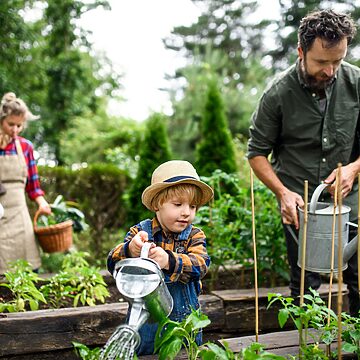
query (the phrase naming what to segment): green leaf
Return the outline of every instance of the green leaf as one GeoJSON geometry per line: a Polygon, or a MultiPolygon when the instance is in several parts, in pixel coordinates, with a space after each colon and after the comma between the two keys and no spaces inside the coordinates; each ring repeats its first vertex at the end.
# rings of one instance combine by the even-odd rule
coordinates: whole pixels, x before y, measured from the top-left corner
{"type": "Polygon", "coordinates": [[[159,354],[159,360],[170,360],[175,359],[176,355],[180,352],[182,345],[182,339],[180,338],[175,338],[162,345],[159,354]]]}
{"type": "Polygon", "coordinates": [[[278,321],[281,328],[285,325],[289,317],[289,311],[286,309],[280,309],[279,313],[278,314],[278,321]]]}

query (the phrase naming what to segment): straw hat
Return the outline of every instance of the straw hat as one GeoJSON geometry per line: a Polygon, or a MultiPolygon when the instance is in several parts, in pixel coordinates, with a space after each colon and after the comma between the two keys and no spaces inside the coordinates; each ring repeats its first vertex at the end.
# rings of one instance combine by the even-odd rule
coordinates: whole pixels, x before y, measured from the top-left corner
{"type": "Polygon", "coordinates": [[[190,162],[179,160],[174,160],[163,163],[154,170],[151,181],[151,185],[144,190],[142,194],[142,202],[150,211],[155,211],[151,203],[155,196],[161,191],[171,186],[182,184],[193,184],[199,187],[202,193],[202,197],[199,206],[203,205],[209,201],[213,196],[213,192],[212,188],[200,180],[195,169],[190,162]]]}

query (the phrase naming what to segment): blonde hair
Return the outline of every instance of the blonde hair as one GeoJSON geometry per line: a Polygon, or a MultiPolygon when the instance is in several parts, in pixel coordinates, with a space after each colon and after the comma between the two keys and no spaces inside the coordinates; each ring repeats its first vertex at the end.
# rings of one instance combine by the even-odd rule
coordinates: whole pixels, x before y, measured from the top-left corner
{"type": "Polygon", "coordinates": [[[16,94],[12,92],[7,92],[2,98],[0,105],[0,125],[4,119],[11,115],[20,116],[24,116],[25,121],[28,120],[33,120],[39,118],[32,114],[25,103],[22,99],[16,97],[16,94]]]}
{"type": "Polygon", "coordinates": [[[197,186],[193,184],[188,184],[184,183],[165,188],[156,195],[151,202],[152,208],[157,208],[170,199],[174,198],[185,199],[191,204],[196,205],[197,209],[201,203],[202,199],[202,193],[201,189],[197,186]]]}

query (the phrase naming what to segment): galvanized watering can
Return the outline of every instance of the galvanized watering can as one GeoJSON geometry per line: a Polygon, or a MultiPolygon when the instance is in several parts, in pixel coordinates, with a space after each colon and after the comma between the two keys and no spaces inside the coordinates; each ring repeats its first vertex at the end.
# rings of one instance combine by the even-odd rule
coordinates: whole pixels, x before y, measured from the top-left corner
{"type": "Polygon", "coordinates": [[[160,268],[156,262],[148,258],[148,253],[152,243],[148,242],[143,245],[140,258],[128,258],[120,261],[115,265],[114,276],[116,280],[116,284],[119,291],[123,296],[131,305],[131,310],[129,324],[136,323],[144,311],[148,311],[152,319],[159,322],[170,315],[173,307],[173,299],[165,283],[163,274],[160,268]]]}
{"type": "MultiPolygon", "coordinates": [[[[308,206],[308,215],[306,239],[305,270],[320,273],[331,273],[331,256],[333,229],[334,204],[318,202],[319,196],[329,184],[320,184],[315,190],[311,198],[310,204],[308,206]]],[[[357,250],[357,244],[358,240],[356,236],[348,243],[349,226],[353,226],[357,227],[357,225],[349,222],[349,218],[351,207],[342,204],[341,210],[337,205],[335,216],[334,249],[334,273],[338,272],[338,257],[339,235],[339,214],[341,214],[341,241],[343,249],[343,265],[342,270],[346,270],[348,260],[354,255],[357,250]]],[[[299,208],[299,218],[300,224],[299,237],[297,238],[291,227],[287,227],[295,240],[298,244],[298,266],[302,267],[302,248],[304,225],[304,210],[299,208]]]]}

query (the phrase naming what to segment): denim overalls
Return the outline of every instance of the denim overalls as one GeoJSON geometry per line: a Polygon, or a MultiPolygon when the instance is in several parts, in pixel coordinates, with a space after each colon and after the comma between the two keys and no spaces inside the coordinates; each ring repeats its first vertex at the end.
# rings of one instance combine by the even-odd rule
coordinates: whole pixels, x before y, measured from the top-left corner
{"type": "MultiPolygon", "coordinates": [[[[181,283],[180,281],[174,282],[170,282],[169,275],[164,274],[166,284],[173,299],[174,303],[173,309],[169,317],[172,320],[181,322],[187,315],[191,313],[191,308],[195,309],[199,308],[198,296],[200,292],[200,286],[199,282],[190,281],[189,283],[181,283]]],[[[141,343],[137,351],[137,355],[146,355],[153,354],[154,348],[155,335],[158,327],[157,323],[146,322],[140,329],[139,333],[141,337],[141,343]]],[[[139,223],[142,230],[148,233],[149,242],[150,241],[157,243],[156,239],[153,238],[152,229],[152,224],[150,218],[141,222],[139,223]]],[[[192,229],[192,225],[189,225],[185,230],[180,233],[178,241],[187,241],[192,229]]],[[[200,331],[196,338],[196,343],[201,346],[202,340],[202,332],[200,331]]]]}

